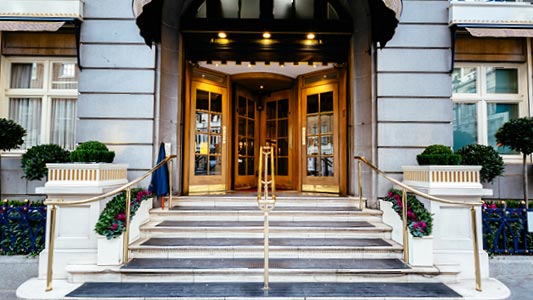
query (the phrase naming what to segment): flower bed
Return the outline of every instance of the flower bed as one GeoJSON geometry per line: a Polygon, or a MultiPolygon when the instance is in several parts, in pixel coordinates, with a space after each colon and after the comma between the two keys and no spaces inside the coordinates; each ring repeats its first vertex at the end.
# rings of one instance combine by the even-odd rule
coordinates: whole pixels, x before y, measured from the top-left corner
{"type": "Polygon", "coordinates": [[[46,206],[41,202],[32,203],[28,201],[10,201],[4,200],[0,209],[0,255],[25,255],[36,256],[44,249],[45,243],[46,215],[46,206]]]}
{"type": "MultiPolygon", "coordinates": [[[[412,194],[408,193],[407,196],[407,225],[412,236],[417,237],[427,236],[431,235],[433,220],[432,215],[427,211],[422,203],[412,194]]],[[[391,189],[387,195],[383,200],[391,202],[393,208],[401,218],[402,210],[402,190],[391,189]]]]}
{"type": "MultiPolygon", "coordinates": [[[[119,237],[124,232],[125,228],[126,215],[125,211],[126,205],[126,192],[124,191],[116,196],[108,202],[101,214],[98,221],[95,226],[95,231],[99,234],[104,236],[108,239],[119,237]]],[[[141,203],[143,201],[152,197],[151,192],[139,188],[137,189],[132,189],[131,206],[131,217],[133,218],[141,203]]]]}
{"type": "Polygon", "coordinates": [[[523,202],[513,201],[488,201],[483,204],[482,212],[483,230],[483,248],[490,254],[533,254],[533,233],[528,233],[527,228],[527,210],[523,202]]]}

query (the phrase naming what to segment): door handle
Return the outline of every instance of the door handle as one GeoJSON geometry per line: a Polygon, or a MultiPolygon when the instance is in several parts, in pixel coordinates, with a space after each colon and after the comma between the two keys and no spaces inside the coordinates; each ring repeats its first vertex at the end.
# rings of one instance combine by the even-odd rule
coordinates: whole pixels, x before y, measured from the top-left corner
{"type": "Polygon", "coordinates": [[[306,127],[302,127],[302,145],[305,146],[306,144],[306,127]]]}
{"type": "Polygon", "coordinates": [[[223,126],[222,131],[222,143],[225,144],[226,144],[227,139],[226,136],[226,126],[223,126]]]}

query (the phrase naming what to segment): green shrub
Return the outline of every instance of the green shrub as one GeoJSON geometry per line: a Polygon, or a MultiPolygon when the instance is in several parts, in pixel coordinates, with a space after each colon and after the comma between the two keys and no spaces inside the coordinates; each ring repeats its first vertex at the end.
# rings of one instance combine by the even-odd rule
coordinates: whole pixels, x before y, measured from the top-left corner
{"type": "MultiPolygon", "coordinates": [[[[104,236],[108,239],[119,237],[124,232],[125,228],[126,214],[125,215],[126,203],[126,193],[124,190],[107,203],[98,220],[95,226],[95,231],[99,234],[104,236]]],[[[152,197],[151,192],[139,188],[131,190],[131,217],[133,218],[141,203],[143,201],[152,197]]]]}
{"type": "Polygon", "coordinates": [[[18,148],[24,143],[23,138],[25,136],[26,132],[24,128],[15,122],[4,118],[0,118],[0,150],[5,151],[18,148]]]}
{"type": "Polygon", "coordinates": [[[431,145],[425,148],[425,149],[421,154],[417,155],[417,161],[419,165],[457,165],[461,164],[461,156],[457,154],[454,154],[450,147],[444,145],[440,145],[431,145]]]}
{"type": "Polygon", "coordinates": [[[55,144],[45,144],[31,147],[26,153],[22,155],[21,164],[24,174],[24,178],[31,180],[40,180],[46,176],[48,171],[46,167],[46,163],[63,163],[70,162],[70,152],[55,144]]]}
{"type": "Polygon", "coordinates": [[[504,164],[503,160],[499,154],[492,146],[488,146],[475,144],[470,144],[472,145],[467,145],[459,149],[456,153],[462,156],[462,163],[466,165],[478,165],[482,167],[480,171],[480,178],[482,182],[492,182],[494,178],[503,174],[504,168],[504,164]]]}
{"type": "Polygon", "coordinates": [[[36,256],[44,249],[45,243],[46,213],[46,207],[42,201],[35,202],[23,201],[10,201],[4,200],[0,207],[0,237],[0,255],[25,255],[36,256]]]}
{"type": "MultiPolygon", "coordinates": [[[[418,200],[414,194],[407,193],[407,225],[412,236],[419,237],[431,235],[432,231],[432,225],[433,219],[432,214],[428,212],[422,203],[418,200]]],[[[393,209],[397,212],[400,217],[402,217],[402,190],[391,189],[383,200],[391,202],[393,209]]]]}
{"type": "Polygon", "coordinates": [[[70,157],[72,162],[82,162],[86,163],[93,162],[97,162],[112,163],[115,157],[115,153],[107,148],[103,143],[96,141],[89,141],[81,144],[72,152],[71,151],[70,157]]]}
{"type": "Polygon", "coordinates": [[[503,146],[507,146],[514,150],[522,153],[526,155],[533,153],[533,117],[525,117],[522,118],[511,120],[507,122],[500,127],[495,135],[497,142],[503,146]]]}

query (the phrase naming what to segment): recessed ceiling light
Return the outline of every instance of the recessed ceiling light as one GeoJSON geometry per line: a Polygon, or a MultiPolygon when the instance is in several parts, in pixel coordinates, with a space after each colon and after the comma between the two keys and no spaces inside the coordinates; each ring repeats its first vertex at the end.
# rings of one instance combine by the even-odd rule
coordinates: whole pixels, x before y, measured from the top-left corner
{"type": "Polygon", "coordinates": [[[227,34],[224,32],[219,32],[218,35],[218,37],[223,39],[227,37],[227,34]]]}
{"type": "Polygon", "coordinates": [[[315,39],[316,35],[313,33],[308,33],[307,35],[307,39],[311,40],[314,39],[315,39]]]}
{"type": "Polygon", "coordinates": [[[261,84],[260,89],[263,89],[265,87],[262,85],[261,84]]]}
{"type": "Polygon", "coordinates": [[[271,33],[267,32],[264,32],[262,36],[263,36],[264,39],[270,39],[271,37],[271,33]]]}

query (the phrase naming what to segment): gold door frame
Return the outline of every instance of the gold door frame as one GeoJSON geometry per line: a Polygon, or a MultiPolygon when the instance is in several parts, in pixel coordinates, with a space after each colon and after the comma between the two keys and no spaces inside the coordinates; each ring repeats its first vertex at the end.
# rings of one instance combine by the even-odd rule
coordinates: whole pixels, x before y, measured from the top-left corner
{"type": "MultiPolygon", "coordinates": [[[[185,143],[184,152],[184,193],[198,193],[221,192],[228,190],[230,184],[231,167],[228,159],[230,142],[227,135],[231,132],[231,123],[229,120],[229,89],[227,85],[227,79],[225,75],[220,74],[197,68],[196,69],[188,68],[187,73],[186,97],[185,114],[184,139],[185,143]],[[219,134],[207,134],[209,140],[206,146],[209,150],[205,153],[198,153],[198,146],[196,142],[196,100],[198,90],[205,91],[210,94],[215,93],[221,95],[221,129],[219,134]],[[206,168],[211,168],[211,160],[215,158],[215,166],[220,161],[220,174],[214,175],[200,175],[195,173],[196,159],[200,156],[208,156],[206,168]],[[211,151],[211,135],[221,139],[218,144],[219,150],[211,151]]],[[[200,145],[200,152],[204,145],[200,145]]]]}

